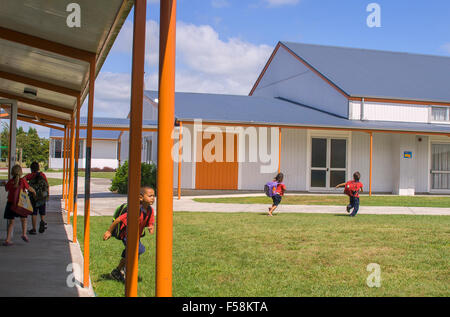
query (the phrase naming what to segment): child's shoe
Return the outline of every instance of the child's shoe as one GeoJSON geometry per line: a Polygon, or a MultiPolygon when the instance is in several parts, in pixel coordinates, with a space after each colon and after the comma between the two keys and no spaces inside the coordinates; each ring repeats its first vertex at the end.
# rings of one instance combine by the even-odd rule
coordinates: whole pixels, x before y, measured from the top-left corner
{"type": "Polygon", "coordinates": [[[48,228],[46,227],[47,225],[48,224],[43,221],[40,221],[39,229],[39,233],[42,233],[48,228]]]}
{"type": "Polygon", "coordinates": [[[111,275],[114,279],[118,281],[123,282],[125,281],[125,277],[124,275],[119,269],[115,268],[111,273],[111,275]]]}

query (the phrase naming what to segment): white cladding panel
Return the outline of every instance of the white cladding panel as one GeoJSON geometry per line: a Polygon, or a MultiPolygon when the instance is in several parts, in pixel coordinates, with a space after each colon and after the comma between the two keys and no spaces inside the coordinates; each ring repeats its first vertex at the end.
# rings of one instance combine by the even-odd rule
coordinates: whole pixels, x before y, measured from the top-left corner
{"type": "MultiPolygon", "coordinates": [[[[116,169],[117,167],[118,169],[118,160],[116,159],[91,159],[91,168],[102,168],[107,167],[116,169]]],[[[49,164],[49,168],[56,169],[62,169],[63,167],[63,159],[57,158],[50,158],[49,164]]],[[[79,162],[79,168],[85,168],[85,159],[80,159],[79,162]]]]}
{"type": "Polygon", "coordinates": [[[422,123],[429,123],[429,106],[425,105],[402,104],[394,103],[386,103],[364,102],[362,109],[361,106],[361,102],[357,101],[349,101],[349,118],[355,120],[361,120],[361,110],[363,113],[363,120],[386,121],[411,122],[422,123]]]}
{"type": "Polygon", "coordinates": [[[91,158],[94,159],[117,159],[117,143],[116,141],[112,142],[110,141],[94,140],[92,142],[92,154],[91,158]]]}
{"type": "Polygon", "coordinates": [[[428,150],[429,140],[428,136],[416,136],[416,144],[415,149],[416,147],[415,161],[416,165],[415,170],[415,180],[416,180],[415,184],[416,188],[415,189],[416,193],[423,193],[428,192],[428,184],[430,175],[429,172],[429,155],[428,150]]]}
{"type": "MultiPolygon", "coordinates": [[[[195,185],[193,178],[195,174],[192,148],[193,150],[193,125],[183,125],[182,146],[182,153],[181,176],[181,188],[194,189],[195,185]]],[[[178,156],[179,150],[178,131],[177,129],[175,136],[173,149],[174,167],[173,172],[174,170],[174,188],[178,188],[178,156]]],[[[157,140],[154,142],[154,146],[156,146],[157,140]]]]}
{"type": "Polygon", "coordinates": [[[306,178],[307,172],[307,130],[299,129],[282,129],[282,140],[281,163],[281,171],[285,174],[284,182],[288,190],[305,191],[307,186],[307,182],[306,178]]]}

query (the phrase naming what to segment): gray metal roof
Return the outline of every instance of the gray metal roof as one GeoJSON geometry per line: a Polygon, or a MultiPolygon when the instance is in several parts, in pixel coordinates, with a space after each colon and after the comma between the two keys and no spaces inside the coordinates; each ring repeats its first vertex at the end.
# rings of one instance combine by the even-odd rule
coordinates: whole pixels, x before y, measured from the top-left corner
{"type": "MultiPolygon", "coordinates": [[[[98,139],[107,139],[116,140],[118,139],[121,132],[122,131],[113,131],[97,130],[93,130],[93,132],[92,136],[93,140],[98,139]]],[[[55,129],[50,129],[49,137],[52,138],[63,138],[64,136],[64,131],[62,131],[55,129]]],[[[85,130],[80,130],[80,138],[82,139],[86,139],[87,137],[87,131],[85,130]]]]}
{"type": "MultiPolygon", "coordinates": [[[[130,119],[118,118],[97,117],[93,117],[93,127],[98,129],[103,127],[104,128],[129,128],[130,124],[130,119]]],[[[156,129],[157,127],[157,121],[143,120],[143,128],[147,128],[156,129]]],[[[87,117],[80,117],[80,127],[87,127],[87,117]]]]}
{"type": "MultiPolygon", "coordinates": [[[[404,131],[430,133],[450,133],[450,125],[440,124],[427,124],[402,122],[370,121],[350,120],[303,105],[275,98],[271,98],[252,96],[231,95],[188,93],[176,92],[175,97],[175,118],[180,121],[189,121],[200,119],[206,122],[246,124],[281,126],[313,127],[368,130],[404,131]]],[[[159,98],[156,91],[144,91],[145,95],[152,100],[159,98]]]]}
{"type": "Polygon", "coordinates": [[[414,54],[374,50],[338,47],[287,42],[279,42],[306,62],[350,96],[361,97],[369,97],[423,101],[450,102],[450,57],[414,54]]]}
{"type": "Polygon", "coordinates": [[[0,98],[18,100],[19,115],[33,120],[37,117],[43,122],[65,123],[70,120],[72,114],[76,108],[76,96],[81,95],[82,104],[88,92],[89,66],[86,56],[96,56],[96,75],[98,74],[118,34],[134,3],[132,0],[83,0],[71,1],[80,5],[82,17],[80,28],[69,28],[65,22],[69,14],[66,10],[70,1],[52,0],[2,0],[0,6],[0,98]],[[34,88],[38,91],[34,98],[24,93],[25,88],[34,88]],[[55,90],[54,86],[63,88],[55,90]]]}

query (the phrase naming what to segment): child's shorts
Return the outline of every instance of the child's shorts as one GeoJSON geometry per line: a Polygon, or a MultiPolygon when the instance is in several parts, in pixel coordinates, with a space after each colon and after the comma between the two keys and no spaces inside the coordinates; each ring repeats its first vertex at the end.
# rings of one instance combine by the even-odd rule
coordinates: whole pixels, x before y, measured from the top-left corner
{"type": "MultiPolygon", "coordinates": [[[[138,257],[146,251],[145,247],[139,240],[138,257]]],[[[125,258],[126,256],[126,239],[125,237],[122,241],[125,247],[125,248],[122,253],[122,258],[125,258]]]]}
{"type": "Polygon", "coordinates": [[[278,195],[276,195],[272,197],[273,203],[274,206],[278,206],[280,203],[282,199],[282,196],[277,194],[278,195]]]}
{"type": "Polygon", "coordinates": [[[11,208],[12,204],[11,202],[7,202],[4,213],[4,218],[10,220],[11,220],[17,217],[26,218],[28,218],[25,216],[21,216],[14,212],[11,208]]]}
{"type": "Polygon", "coordinates": [[[43,205],[38,207],[33,207],[33,214],[35,217],[38,213],[38,211],[41,216],[47,215],[46,214],[46,204],[43,205]]]}

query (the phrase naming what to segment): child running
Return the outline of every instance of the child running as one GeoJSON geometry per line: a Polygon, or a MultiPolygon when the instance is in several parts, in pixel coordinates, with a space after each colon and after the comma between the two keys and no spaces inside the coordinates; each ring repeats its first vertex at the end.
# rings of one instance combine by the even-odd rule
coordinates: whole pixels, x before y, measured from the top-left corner
{"type": "Polygon", "coordinates": [[[35,194],[33,187],[32,189],[23,177],[22,179],[22,169],[20,165],[15,165],[11,171],[11,178],[5,186],[5,189],[8,193],[7,202],[4,214],[4,218],[8,220],[7,229],[7,237],[2,246],[10,246],[14,243],[11,242],[11,236],[14,225],[14,220],[17,216],[21,218],[22,226],[22,234],[21,238],[26,242],[29,242],[26,231],[27,227],[27,217],[19,215],[14,211],[10,208],[17,205],[17,191],[23,190],[27,190],[32,193],[35,194]]]}
{"type": "Polygon", "coordinates": [[[40,172],[39,162],[34,162],[30,165],[31,173],[26,175],[25,178],[29,183],[29,184],[36,192],[36,198],[30,197],[33,206],[32,223],[32,229],[27,232],[32,235],[36,235],[37,223],[37,215],[39,212],[40,218],[39,233],[43,233],[46,229],[47,223],[45,223],[46,207],[46,202],[49,197],[49,185],[46,176],[43,172],[40,172]]]}
{"type": "Polygon", "coordinates": [[[273,216],[273,214],[272,214],[274,211],[278,206],[279,205],[286,190],[286,186],[282,183],[284,177],[283,173],[278,173],[274,179],[273,181],[277,183],[278,183],[276,189],[276,194],[272,197],[273,203],[271,207],[269,207],[269,212],[268,216],[273,216]]]}
{"type": "MultiPolygon", "coordinates": [[[[139,229],[139,237],[143,235],[144,228],[147,227],[150,234],[153,234],[154,230],[154,214],[153,209],[151,206],[155,200],[155,193],[153,188],[145,186],[141,187],[139,196],[140,204],[139,229]]],[[[111,273],[112,277],[124,283],[125,280],[126,250],[127,210],[125,210],[111,225],[107,231],[103,234],[103,240],[108,240],[111,236],[114,229],[119,225],[119,237],[125,247],[121,256],[122,257],[117,267],[111,273]]],[[[139,241],[138,257],[145,252],[145,246],[139,241]]]]}
{"type": "Polygon", "coordinates": [[[363,192],[363,184],[359,181],[360,179],[360,173],[356,171],[353,175],[353,180],[349,181],[345,183],[342,183],[336,186],[336,189],[341,187],[345,187],[344,192],[344,193],[348,195],[350,199],[350,203],[346,206],[347,213],[350,213],[350,211],[353,207],[353,212],[348,216],[355,217],[359,209],[359,192],[363,192]]]}

